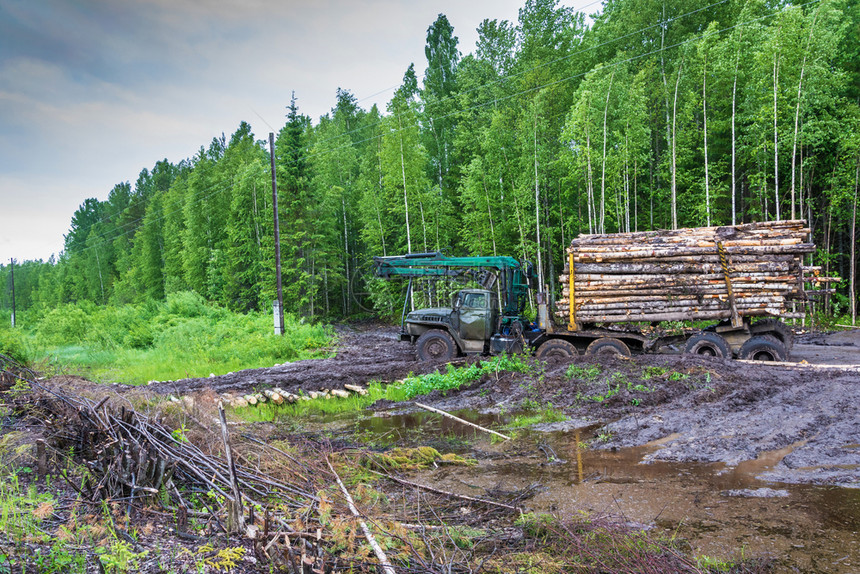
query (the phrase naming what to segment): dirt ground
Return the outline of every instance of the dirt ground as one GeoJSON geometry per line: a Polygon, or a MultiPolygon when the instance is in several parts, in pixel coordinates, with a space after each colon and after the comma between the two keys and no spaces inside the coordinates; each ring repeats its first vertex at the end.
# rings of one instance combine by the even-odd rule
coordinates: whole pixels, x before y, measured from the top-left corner
{"type": "MultiPolygon", "coordinates": [[[[856,538],[860,481],[860,374],[860,360],[860,330],[846,332],[798,335],[792,357],[793,365],[742,362],[681,355],[644,355],[626,359],[581,357],[537,365],[531,373],[489,375],[466,388],[445,394],[435,391],[420,401],[446,411],[457,411],[485,427],[501,424],[517,412],[551,405],[569,417],[567,421],[539,424],[514,441],[491,443],[489,439],[457,441],[458,424],[417,409],[413,403],[378,402],[350,422],[325,420],[289,435],[323,440],[340,449],[357,443],[362,432],[412,436],[413,446],[431,445],[442,451],[458,449],[477,460],[475,468],[439,466],[413,478],[447,491],[479,496],[510,491],[531,493],[526,508],[572,517],[584,510],[634,528],[657,529],[670,537],[678,534],[690,541],[692,552],[727,557],[744,547],[756,555],[779,559],[775,571],[851,572],[860,559],[856,538]]],[[[440,367],[418,362],[413,347],[398,340],[397,328],[375,325],[339,327],[337,351],[332,358],[297,362],[205,378],[159,382],[143,387],[113,386],[118,396],[192,396],[212,404],[220,393],[278,387],[292,392],[339,388],[348,383],[389,382],[440,367]]],[[[82,395],[102,396],[105,388],[77,377],[57,377],[46,383],[82,395]]],[[[263,439],[288,432],[274,424],[245,425],[246,430],[263,439]]],[[[152,557],[175,542],[165,529],[164,546],[151,548],[152,557]]],[[[188,558],[199,541],[174,553],[188,558]]],[[[258,571],[247,560],[243,571],[258,571]]]]}
{"type": "MultiPolygon", "coordinates": [[[[829,484],[860,487],[860,369],[844,365],[860,365],[860,330],[798,336],[791,358],[797,365],[771,365],[677,355],[640,355],[628,360],[580,357],[570,361],[550,363],[540,374],[522,375],[506,374],[497,379],[488,379],[446,396],[435,393],[421,400],[445,411],[471,409],[489,413],[513,411],[528,405],[552,403],[572,419],[545,430],[600,424],[605,441],[599,447],[608,449],[636,446],[662,441],[659,449],[647,455],[647,460],[719,462],[732,466],[777,452],[785,455],[761,476],[779,482],[829,484]],[[598,367],[598,374],[587,375],[589,367],[598,367]]],[[[189,394],[206,389],[223,392],[276,386],[290,391],[341,388],[343,384],[399,380],[411,373],[431,372],[436,367],[418,362],[413,347],[398,340],[396,328],[374,326],[339,329],[340,346],[334,358],[303,361],[207,378],[154,383],[146,388],[157,393],[189,394]]],[[[393,413],[415,410],[411,404],[375,406],[393,413]]]]}

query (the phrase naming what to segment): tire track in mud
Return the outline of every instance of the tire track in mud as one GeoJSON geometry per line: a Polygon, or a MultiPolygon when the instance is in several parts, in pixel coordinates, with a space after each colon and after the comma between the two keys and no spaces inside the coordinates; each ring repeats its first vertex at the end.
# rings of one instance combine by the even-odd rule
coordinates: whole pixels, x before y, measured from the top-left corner
{"type": "Polygon", "coordinates": [[[421,373],[433,371],[436,367],[418,362],[414,350],[409,344],[399,342],[398,332],[391,328],[361,329],[339,328],[337,350],[332,358],[303,360],[267,368],[249,369],[214,377],[180,379],[175,381],[154,382],[145,388],[161,394],[187,394],[210,389],[218,393],[242,391],[246,392],[256,388],[279,387],[291,392],[342,388],[344,384],[364,384],[372,380],[387,381],[398,380],[408,376],[410,372],[421,373]]]}

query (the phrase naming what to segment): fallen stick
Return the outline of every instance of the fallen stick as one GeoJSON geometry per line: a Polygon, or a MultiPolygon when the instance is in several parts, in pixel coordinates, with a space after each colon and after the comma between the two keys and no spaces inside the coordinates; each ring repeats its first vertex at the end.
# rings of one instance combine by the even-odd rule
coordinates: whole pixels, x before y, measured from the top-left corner
{"type": "Polygon", "coordinates": [[[365,537],[379,560],[384,574],[395,574],[395,570],[389,561],[383,550],[379,545],[355,506],[353,499],[333,467],[326,456],[327,464],[346,499],[351,512],[357,519],[365,537]]]}
{"type": "Polygon", "coordinates": [[[223,404],[219,401],[218,406],[222,438],[225,450],[225,456],[229,471],[229,476],[234,498],[228,505],[229,512],[228,521],[228,529],[229,533],[238,532],[244,532],[245,528],[242,500],[242,495],[237,478],[234,460],[232,454],[229,438],[229,433],[223,404]]]}
{"type": "Polygon", "coordinates": [[[421,403],[415,402],[415,405],[426,410],[439,414],[480,430],[492,434],[496,435],[506,440],[510,440],[510,437],[505,435],[470,422],[433,407],[428,406],[421,403]]]}
{"type": "Polygon", "coordinates": [[[760,361],[745,359],[736,359],[735,362],[788,368],[798,370],[815,369],[833,369],[853,371],[860,371],[860,365],[854,364],[832,364],[834,365],[824,364],[798,363],[792,362],[770,361],[760,361]]]}
{"type": "Polygon", "coordinates": [[[370,469],[367,469],[378,475],[404,485],[422,489],[439,494],[472,502],[495,506],[515,511],[522,512],[521,508],[489,500],[471,497],[450,492],[409,481],[395,477],[391,475],[370,469]]]}

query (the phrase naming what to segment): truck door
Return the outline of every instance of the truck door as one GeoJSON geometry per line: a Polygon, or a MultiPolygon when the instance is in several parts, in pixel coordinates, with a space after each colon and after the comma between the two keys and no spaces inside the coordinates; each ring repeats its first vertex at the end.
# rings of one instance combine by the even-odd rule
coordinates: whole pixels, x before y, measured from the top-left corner
{"type": "Polygon", "coordinates": [[[464,346],[464,351],[484,351],[485,343],[489,338],[491,326],[491,316],[490,296],[489,292],[468,292],[462,294],[462,300],[459,312],[460,321],[459,334],[464,346]]]}

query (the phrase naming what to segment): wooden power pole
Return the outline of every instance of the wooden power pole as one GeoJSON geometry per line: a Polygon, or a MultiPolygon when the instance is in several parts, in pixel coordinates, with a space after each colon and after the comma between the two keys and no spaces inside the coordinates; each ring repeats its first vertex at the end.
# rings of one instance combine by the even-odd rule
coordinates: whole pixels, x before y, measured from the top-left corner
{"type": "Polygon", "coordinates": [[[279,223],[275,160],[274,135],[271,131],[269,136],[271,163],[271,169],[273,197],[274,227],[275,256],[276,262],[277,300],[274,316],[275,326],[275,334],[284,335],[284,329],[283,294],[282,285],[281,262],[279,228],[279,223]]]}
{"type": "Polygon", "coordinates": [[[12,305],[11,322],[11,326],[14,328],[16,325],[16,313],[15,292],[14,269],[15,260],[10,258],[11,269],[10,267],[11,283],[11,301],[12,305]]]}

